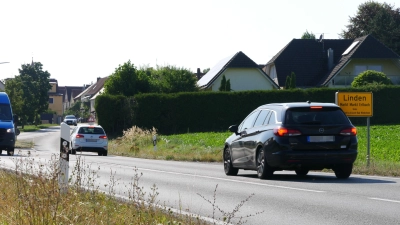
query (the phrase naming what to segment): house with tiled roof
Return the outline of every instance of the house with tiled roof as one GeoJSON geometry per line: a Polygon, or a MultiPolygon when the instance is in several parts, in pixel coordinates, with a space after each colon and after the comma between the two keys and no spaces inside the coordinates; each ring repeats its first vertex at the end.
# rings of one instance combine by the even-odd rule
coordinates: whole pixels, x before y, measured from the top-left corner
{"type": "Polygon", "coordinates": [[[257,64],[246,55],[240,51],[223,59],[219,62],[213,67],[204,75],[198,80],[197,84],[201,89],[205,90],[214,91],[218,91],[221,84],[221,81],[224,75],[226,80],[230,80],[231,87],[232,91],[262,90],[266,90],[279,89],[279,86],[262,70],[258,64],[257,64]]]}
{"type": "Polygon", "coordinates": [[[63,108],[64,112],[74,105],[76,102],[74,99],[74,97],[81,93],[84,89],[85,87],[84,85],[82,86],[68,86],[62,87],[64,91],[63,97],[63,108]]]}
{"type": "Polygon", "coordinates": [[[53,111],[56,112],[56,115],[61,116],[63,115],[63,88],[60,88],[56,79],[50,79],[49,82],[50,82],[51,88],[48,92],[49,100],[48,108],[53,111]]]}
{"type": "Polygon", "coordinates": [[[323,39],[319,40],[309,39],[294,39],[290,42],[269,61],[263,69],[280,87],[285,87],[286,78],[293,72],[296,76],[296,87],[305,88],[325,86],[330,87],[349,87],[356,76],[366,70],[376,70],[384,73],[391,79],[394,84],[400,84],[400,56],[370,35],[368,35],[354,39],[323,39]]]}
{"type": "Polygon", "coordinates": [[[91,114],[95,115],[94,106],[96,97],[102,92],[104,85],[108,77],[106,77],[102,78],[98,77],[96,83],[94,83],[75,97],[74,100],[76,101],[80,100],[82,102],[89,102],[90,100],[90,109],[89,109],[91,114]]]}

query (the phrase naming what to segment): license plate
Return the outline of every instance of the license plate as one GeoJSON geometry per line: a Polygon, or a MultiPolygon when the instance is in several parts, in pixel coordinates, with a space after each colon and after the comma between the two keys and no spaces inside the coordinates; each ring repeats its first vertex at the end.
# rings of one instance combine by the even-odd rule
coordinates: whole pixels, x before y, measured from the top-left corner
{"type": "Polygon", "coordinates": [[[95,139],[86,139],[86,142],[97,142],[97,140],[95,139]]]}
{"type": "Polygon", "coordinates": [[[333,142],[335,138],[333,137],[335,136],[308,136],[307,139],[308,142],[333,142]]]}

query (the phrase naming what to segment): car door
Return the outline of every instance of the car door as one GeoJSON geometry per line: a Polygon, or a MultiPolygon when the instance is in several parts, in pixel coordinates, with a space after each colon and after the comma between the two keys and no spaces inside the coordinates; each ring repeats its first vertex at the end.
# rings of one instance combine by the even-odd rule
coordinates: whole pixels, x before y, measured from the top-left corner
{"type": "Polygon", "coordinates": [[[271,111],[267,110],[260,110],[260,113],[258,114],[252,127],[247,130],[246,136],[244,139],[245,146],[243,150],[243,152],[245,160],[245,167],[249,168],[253,168],[254,166],[255,157],[258,144],[258,143],[260,139],[260,134],[262,134],[263,130],[264,130],[263,125],[265,121],[268,117],[271,111]]]}
{"type": "Polygon", "coordinates": [[[246,141],[250,140],[249,139],[247,133],[247,131],[253,127],[254,123],[255,120],[260,112],[261,111],[257,110],[249,114],[245,119],[240,125],[238,129],[239,134],[236,139],[232,141],[231,145],[232,155],[232,164],[236,167],[242,167],[245,165],[246,159],[244,156],[244,151],[246,147],[246,141]]]}

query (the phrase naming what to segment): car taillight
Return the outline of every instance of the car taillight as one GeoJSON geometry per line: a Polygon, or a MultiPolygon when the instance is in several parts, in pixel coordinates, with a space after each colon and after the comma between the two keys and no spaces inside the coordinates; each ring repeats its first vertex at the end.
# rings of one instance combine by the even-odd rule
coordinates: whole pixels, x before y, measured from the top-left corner
{"type": "Polygon", "coordinates": [[[350,136],[356,136],[357,132],[357,129],[354,127],[350,128],[344,129],[340,132],[341,135],[350,136]]]}
{"type": "Polygon", "coordinates": [[[100,139],[107,139],[107,136],[99,136],[100,139]]]}
{"type": "Polygon", "coordinates": [[[288,129],[283,127],[279,127],[274,129],[274,134],[281,137],[286,136],[296,136],[301,135],[301,132],[297,130],[293,129],[288,129]]]}
{"type": "Polygon", "coordinates": [[[84,138],[84,135],[78,134],[77,133],[76,138],[84,138]]]}
{"type": "Polygon", "coordinates": [[[322,109],[322,106],[311,106],[310,109],[315,109],[313,110],[318,109],[316,110],[321,109],[322,109]]]}

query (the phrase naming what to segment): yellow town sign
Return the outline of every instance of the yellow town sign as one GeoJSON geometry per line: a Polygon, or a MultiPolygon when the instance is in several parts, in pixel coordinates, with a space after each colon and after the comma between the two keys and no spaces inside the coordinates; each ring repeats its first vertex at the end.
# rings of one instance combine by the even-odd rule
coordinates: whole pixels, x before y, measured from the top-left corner
{"type": "Polygon", "coordinates": [[[345,112],[348,117],[372,117],[373,115],[373,99],[372,92],[336,92],[335,97],[335,103],[345,112]]]}

